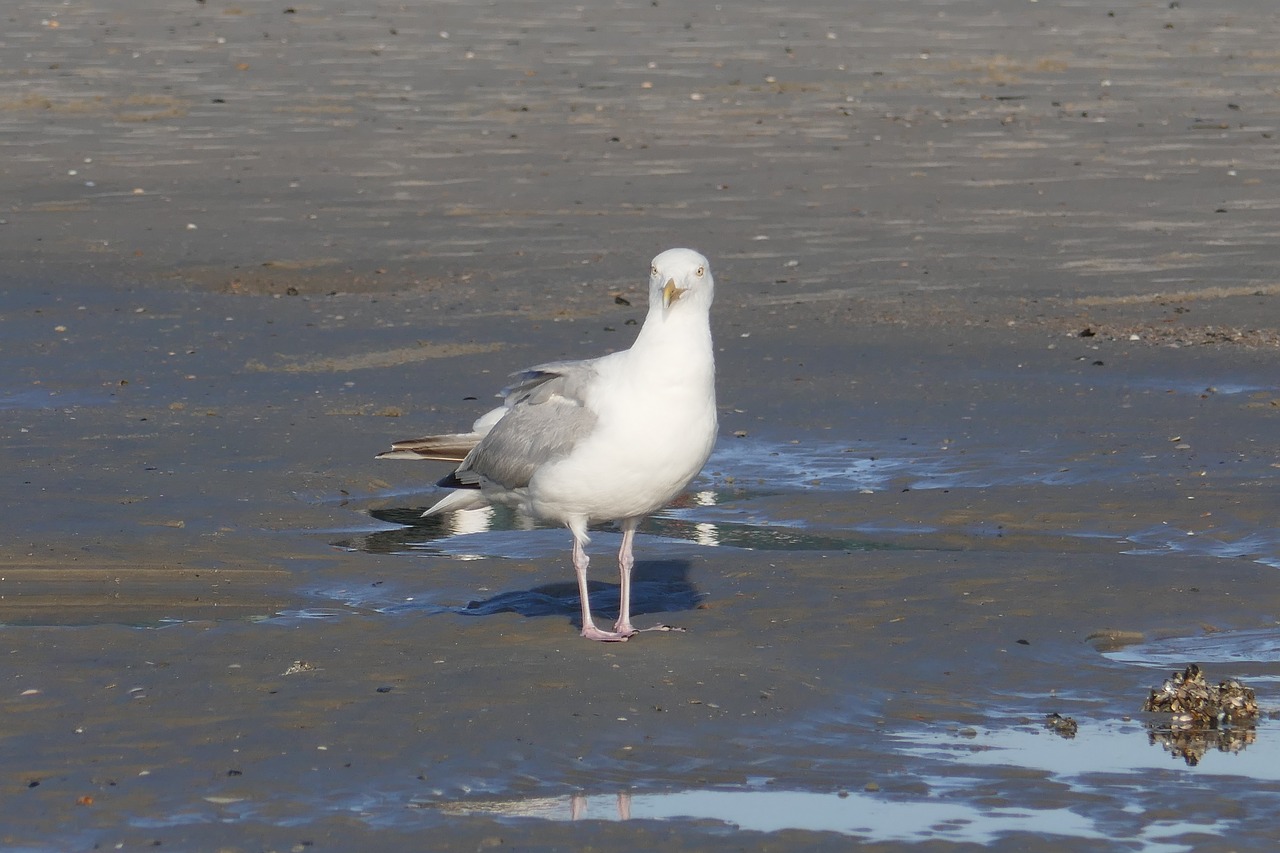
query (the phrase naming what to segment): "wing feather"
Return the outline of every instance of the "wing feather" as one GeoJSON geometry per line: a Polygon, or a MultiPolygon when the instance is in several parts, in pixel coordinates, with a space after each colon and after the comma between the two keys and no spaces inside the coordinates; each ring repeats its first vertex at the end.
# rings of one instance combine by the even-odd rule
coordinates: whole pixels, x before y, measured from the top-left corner
{"type": "Polygon", "coordinates": [[[438,435],[394,442],[391,450],[377,455],[378,459],[414,459],[462,462],[466,457],[479,443],[483,436],[475,432],[438,435]]]}
{"type": "Polygon", "coordinates": [[[451,488],[475,488],[489,482],[510,490],[526,487],[539,467],[564,456],[594,428],[597,418],[589,405],[592,383],[597,377],[598,359],[544,363],[513,374],[511,383],[500,392],[505,405],[479,419],[470,433],[454,433],[394,442],[392,449],[377,456],[383,459],[424,459],[462,463],[439,484],[451,488]]]}
{"type": "Polygon", "coordinates": [[[550,397],[545,402],[517,404],[501,419],[468,456],[455,473],[458,480],[464,483],[478,477],[510,490],[526,487],[539,467],[561,458],[590,433],[596,422],[596,416],[591,410],[564,397],[550,397]]]}

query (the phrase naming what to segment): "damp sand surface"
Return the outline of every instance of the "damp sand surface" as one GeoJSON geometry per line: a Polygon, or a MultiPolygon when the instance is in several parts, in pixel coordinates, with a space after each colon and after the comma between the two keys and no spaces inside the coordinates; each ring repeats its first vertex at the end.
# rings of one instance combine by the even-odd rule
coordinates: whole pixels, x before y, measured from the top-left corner
{"type": "MultiPolygon", "coordinates": [[[[5,12],[0,306],[6,375],[0,398],[7,477],[0,552],[1,845],[9,849],[749,849],[1268,850],[1280,801],[1279,527],[1280,401],[1274,202],[1277,36],[1267,3],[1188,5],[863,3],[856,21],[834,2],[745,10],[620,4],[603,11],[521,1],[499,18],[474,5],[173,6],[104,0],[5,12]],[[442,467],[372,460],[391,440],[468,424],[513,368],[626,347],[643,317],[647,258],[674,243],[703,249],[715,264],[721,440],[703,475],[638,537],[637,622],[675,627],[611,646],[579,640],[567,534],[497,511],[421,520],[442,467]],[[1263,719],[1247,731],[1178,733],[1140,710],[1149,690],[1188,662],[1256,688],[1263,719]],[[1074,733],[1045,726],[1052,713],[1074,719],[1074,733]]],[[[593,599],[603,613],[616,606],[615,531],[593,533],[593,599]]]]}

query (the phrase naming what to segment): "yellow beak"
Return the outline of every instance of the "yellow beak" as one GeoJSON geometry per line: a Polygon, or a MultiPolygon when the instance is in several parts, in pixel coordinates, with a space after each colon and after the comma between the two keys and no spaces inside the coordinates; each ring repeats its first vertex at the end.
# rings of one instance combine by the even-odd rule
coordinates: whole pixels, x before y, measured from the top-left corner
{"type": "Polygon", "coordinates": [[[669,279],[662,290],[663,302],[664,308],[669,306],[676,301],[683,295],[684,291],[678,288],[673,279],[669,279]]]}

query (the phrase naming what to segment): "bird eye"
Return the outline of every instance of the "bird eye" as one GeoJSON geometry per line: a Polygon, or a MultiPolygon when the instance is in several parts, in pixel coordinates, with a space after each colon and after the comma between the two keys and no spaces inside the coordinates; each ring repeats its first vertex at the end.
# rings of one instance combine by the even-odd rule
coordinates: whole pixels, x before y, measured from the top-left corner
{"type": "Polygon", "coordinates": [[[656,265],[652,266],[651,267],[651,275],[657,276],[658,275],[658,271],[656,265]]]}
{"type": "Polygon", "coordinates": [[[696,269],[695,274],[696,276],[701,277],[705,274],[705,268],[702,266],[700,266],[696,269]]]}

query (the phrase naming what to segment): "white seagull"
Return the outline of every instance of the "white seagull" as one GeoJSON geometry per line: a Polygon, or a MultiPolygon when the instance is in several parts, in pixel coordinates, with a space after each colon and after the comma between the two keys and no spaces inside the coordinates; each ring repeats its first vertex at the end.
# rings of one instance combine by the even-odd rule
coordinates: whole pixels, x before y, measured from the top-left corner
{"type": "Polygon", "coordinates": [[[430,459],[462,463],[437,484],[454,490],[427,510],[423,516],[499,503],[520,508],[535,518],[566,525],[573,537],[572,559],[580,592],[583,637],[600,641],[625,641],[636,633],[629,615],[634,532],[642,519],[674,499],[698,474],[711,453],[717,434],[713,352],[709,318],[715,287],[707,259],[696,251],[675,247],[654,257],[650,272],[650,304],[645,322],[630,349],[591,359],[545,363],[512,374],[513,382],[499,393],[505,403],[476,420],[471,432],[432,436],[399,442],[377,458],[430,459]],[[619,561],[621,594],[618,618],[611,632],[598,628],[592,619],[587,588],[589,525],[617,521],[622,533],[619,561]]]}

